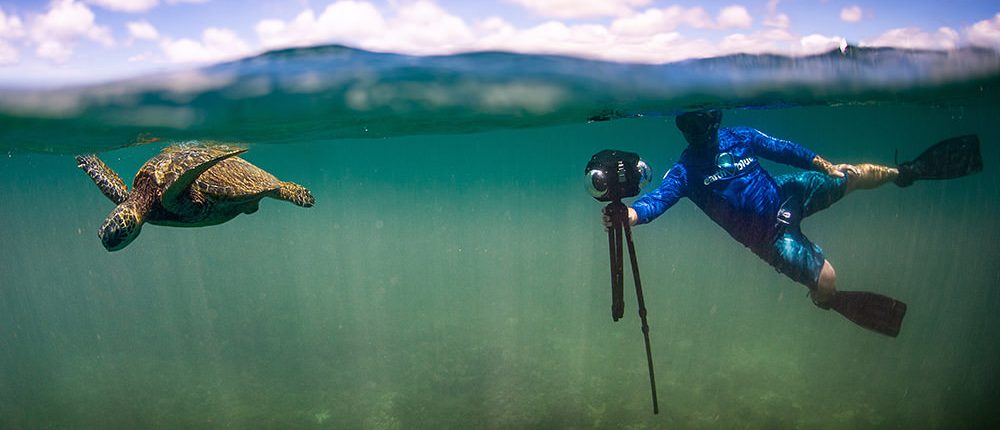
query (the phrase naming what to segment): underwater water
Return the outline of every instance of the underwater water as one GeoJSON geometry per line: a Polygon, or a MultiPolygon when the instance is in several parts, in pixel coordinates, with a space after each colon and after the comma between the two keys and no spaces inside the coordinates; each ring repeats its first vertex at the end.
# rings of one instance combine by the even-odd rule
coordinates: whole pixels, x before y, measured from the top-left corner
{"type": "MultiPolygon", "coordinates": [[[[1000,103],[996,54],[979,52],[955,66],[986,63],[985,72],[939,80],[939,67],[898,86],[877,73],[843,74],[861,67],[849,61],[796,66],[819,81],[782,90],[780,74],[724,103],[728,74],[705,76],[695,90],[669,89],[670,75],[651,78],[614,101],[585,75],[568,98],[530,110],[519,103],[560,81],[563,71],[524,55],[502,59],[527,78],[497,83],[500,110],[489,110],[464,96],[481,93],[480,73],[456,67],[446,74],[413,72],[414,61],[470,61],[462,56],[410,60],[402,69],[382,70],[370,61],[318,72],[298,60],[328,60],[322,50],[220,65],[218,69],[248,70],[220,87],[200,87],[180,100],[123,82],[82,89],[10,90],[1,109],[0,224],[0,429],[184,429],[625,428],[735,429],[996,428],[1000,423],[1000,189],[1000,103]],[[909,304],[899,338],[880,337],[810,303],[805,288],[777,273],[716,226],[687,199],[652,223],[633,229],[647,308],[661,413],[652,415],[646,365],[630,276],[626,275],[625,319],[611,322],[607,238],[600,223],[601,206],[583,190],[583,168],[592,154],[607,147],[639,152],[660,178],[685,146],[669,114],[695,104],[726,107],[724,126],[746,125],[805,145],[832,161],[892,163],[895,150],[904,161],[940,139],[972,132],[981,136],[985,171],[970,177],[857,192],[805,221],[803,229],[836,267],[839,289],[877,291],[909,304]],[[306,209],[268,198],[258,211],[217,226],[188,229],[147,225],[137,240],[120,252],[105,252],[95,232],[113,206],[75,165],[72,154],[94,150],[130,184],[135,171],[166,143],[201,137],[248,145],[243,158],[281,178],[311,188],[317,205],[306,209]],[[322,82],[365,69],[363,97],[332,84],[298,92],[274,90],[285,73],[322,82]],[[385,105],[368,109],[340,101],[383,94],[385,105]],[[248,81],[272,90],[224,97],[248,81]],[[408,88],[409,101],[395,106],[390,88],[408,88]],[[67,99],[78,108],[45,110],[46,103],[67,99]],[[128,109],[137,115],[120,120],[111,118],[128,109]],[[812,70],[841,76],[833,83],[812,70]]],[[[781,69],[780,58],[737,58],[729,71],[748,61],[781,69]]],[[[925,53],[890,53],[920,66],[925,53]]],[[[677,65],[691,74],[724,66],[677,65]]],[[[879,72],[879,63],[882,53],[861,63],[879,72]]],[[[773,174],[792,169],[766,162],[773,174]]],[[[928,60],[951,65],[951,58],[928,60]]]]}

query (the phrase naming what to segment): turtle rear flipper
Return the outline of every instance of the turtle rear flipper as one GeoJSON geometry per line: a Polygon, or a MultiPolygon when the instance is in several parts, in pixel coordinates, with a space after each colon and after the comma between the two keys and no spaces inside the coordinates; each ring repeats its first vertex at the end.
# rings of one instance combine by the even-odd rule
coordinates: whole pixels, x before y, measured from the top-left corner
{"type": "Polygon", "coordinates": [[[199,148],[199,152],[190,154],[193,155],[182,161],[190,163],[190,166],[183,166],[187,169],[170,183],[166,184],[166,187],[161,195],[161,204],[168,210],[174,210],[180,197],[200,175],[223,160],[234,157],[247,151],[247,148],[216,147],[218,148],[199,148]]]}
{"type": "Polygon", "coordinates": [[[311,193],[307,188],[292,182],[282,182],[279,191],[279,198],[285,200],[302,207],[313,207],[315,200],[311,193]]]}
{"type": "Polygon", "coordinates": [[[75,157],[78,167],[88,174],[104,195],[117,205],[122,203],[128,198],[128,189],[122,179],[108,166],[94,154],[76,155],[75,157]]]}

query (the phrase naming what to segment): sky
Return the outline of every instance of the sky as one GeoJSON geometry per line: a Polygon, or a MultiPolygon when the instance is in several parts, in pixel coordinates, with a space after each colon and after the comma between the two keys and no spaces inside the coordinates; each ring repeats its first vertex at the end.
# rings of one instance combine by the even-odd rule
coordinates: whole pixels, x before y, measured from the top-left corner
{"type": "Polygon", "coordinates": [[[655,0],[121,0],[0,0],[0,86],[48,86],[102,81],[228,61],[280,48],[336,43],[373,51],[428,55],[489,50],[570,55],[612,61],[658,63],[739,53],[816,54],[841,47],[845,44],[943,50],[972,46],[1000,49],[1000,0],[733,0],[717,1],[655,0]]]}

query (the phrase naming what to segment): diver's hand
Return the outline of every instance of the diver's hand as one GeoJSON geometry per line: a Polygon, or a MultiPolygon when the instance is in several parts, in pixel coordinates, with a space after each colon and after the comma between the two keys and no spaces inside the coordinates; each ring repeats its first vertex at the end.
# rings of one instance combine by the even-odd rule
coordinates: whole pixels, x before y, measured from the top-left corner
{"type": "MultiPolygon", "coordinates": [[[[627,207],[628,215],[629,226],[636,226],[638,219],[636,211],[631,207],[627,207]]],[[[602,210],[602,222],[604,226],[605,230],[609,230],[612,224],[610,215],[606,211],[606,207],[605,210],[602,210]]]]}
{"type": "Polygon", "coordinates": [[[824,159],[818,155],[816,155],[812,163],[817,169],[832,177],[843,178],[847,175],[856,176],[860,174],[860,170],[856,166],[849,164],[839,164],[835,165],[824,159]]]}
{"type": "Polygon", "coordinates": [[[861,172],[857,166],[850,164],[838,164],[832,166],[833,171],[827,173],[828,175],[836,177],[841,178],[845,177],[845,175],[854,176],[859,176],[861,172]]]}

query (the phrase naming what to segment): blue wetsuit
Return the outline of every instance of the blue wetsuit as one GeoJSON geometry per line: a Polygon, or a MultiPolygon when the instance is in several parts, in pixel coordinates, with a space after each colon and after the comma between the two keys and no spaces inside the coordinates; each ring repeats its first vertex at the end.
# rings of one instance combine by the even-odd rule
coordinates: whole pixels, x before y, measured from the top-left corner
{"type": "Polygon", "coordinates": [[[632,206],[637,213],[639,224],[648,223],[666,211],[682,197],[688,197],[712,219],[733,237],[784,274],[811,288],[815,288],[825,259],[821,248],[811,243],[800,231],[799,224],[802,218],[827,207],[844,196],[846,180],[811,171],[773,177],[759,165],[758,157],[809,170],[816,153],[792,142],[771,137],[753,128],[721,128],[718,132],[718,147],[707,149],[690,146],[682,153],[679,161],[668,171],[659,187],[634,202],[632,206]]]}

